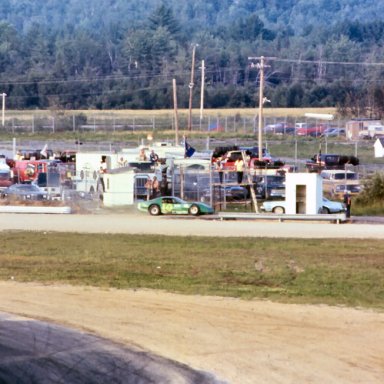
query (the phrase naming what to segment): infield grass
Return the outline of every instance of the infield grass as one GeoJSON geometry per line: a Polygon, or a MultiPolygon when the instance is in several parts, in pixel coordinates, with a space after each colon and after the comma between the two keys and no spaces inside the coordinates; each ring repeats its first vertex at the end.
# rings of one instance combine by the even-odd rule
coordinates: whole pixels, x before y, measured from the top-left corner
{"type": "Polygon", "coordinates": [[[368,307],[384,310],[384,241],[354,239],[344,240],[318,239],[314,240],[249,238],[210,238],[143,235],[139,236],[107,234],[103,235],[59,233],[13,232],[4,232],[0,234],[3,246],[0,251],[0,279],[24,282],[40,282],[46,284],[71,284],[123,289],[138,288],[158,289],[186,294],[214,295],[246,298],[262,298],[294,303],[323,303],[327,304],[368,307]]]}

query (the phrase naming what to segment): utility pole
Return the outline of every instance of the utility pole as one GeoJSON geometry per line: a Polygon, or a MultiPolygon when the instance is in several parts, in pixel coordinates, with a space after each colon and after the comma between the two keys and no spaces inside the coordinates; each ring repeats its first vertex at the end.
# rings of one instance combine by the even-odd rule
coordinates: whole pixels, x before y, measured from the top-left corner
{"type": "Polygon", "coordinates": [[[258,132],[258,136],[259,156],[260,162],[263,158],[262,152],[263,146],[262,140],[263,120],[263,101],[264,79],[264,58],[262,55],[260,58],[259,70],[260,68],[260,74],[259,83],[260,81],[259,90],[259,113],[258,132]]]}
{"type": "Polygon", "coordinates": [[[202,64],[201,69],[202,73],[201,74],[201,89],[200,108],[200,120],[204,119],[203,118],[204,100],[204,94],[205,76],[205,62],[206,61],[202,60],[202,64]]]}
{"type": "Polygon", "coordinates": [[[258,156],[261,161],[263,158],[263,144],[262,139],[263,139],[262,135],[263,131],[263,106],[266,101],[270,101],[264,98],[264,69],[269,66],[265,66],[265,56],[259,57],[249,57],[248,60],[256,60],[254,59],[260,60],[260,63],[257,63],[256,66],[260,71],[259,80],[259,110],[258,133],[258,156]]]}
{"type": "Polygon", "coordinates": [[[188,130],[191,131],[192,129],[192,102],[194,83],[194,76],[195,58],[195,54],[196,48],[198,44],[193,44],[192,56],[192,60],[191,77],[189,87],[190,91],[189,98],[189,113],[188,126],[188,130]]]}
{"type": "Polygon", "coordinates": [[[179,130],[178,123],[178,111],[177,98],[176,79],[173,79],[173,93],[174,111],[175,130],[175,145],[178,145],[179,140],[178,137],[178,128],[179,130]]]}
{"type": "Polygon", "coordinates": [[[6,93],[2,93],[2,124],[3,128],[5,124],[5,98],[7,95],[6,93]]]}

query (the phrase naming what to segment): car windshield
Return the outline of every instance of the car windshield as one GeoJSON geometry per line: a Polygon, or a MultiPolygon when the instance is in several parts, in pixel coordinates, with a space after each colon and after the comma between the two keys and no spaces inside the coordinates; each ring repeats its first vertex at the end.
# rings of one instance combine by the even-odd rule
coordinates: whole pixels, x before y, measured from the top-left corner
{"type": "Polygon", "coordinates": [[[268,183],[276,183],[283,184],[285,180],[285,177],[283,176],[267,176],[265,182],[268,183]]]}
{"type": "Polygon", "coordinates": [[[334,175],[334,179],[337,180],[341,180],[345,179],[350,180],[356,180],[357,178],[357,174],[355,173],[350,173],[342,172],[340,173],[335,173],[334,175]]]}
{"type": "Polygon", "coordinates": [[[15,187],[15,190],[22,191],[29,191],[27,192],[34,191],[39,191],[39,188],[37,186],[30,184],[31,185],[28,184],[24,185],[23,185],[15,187]]]}
{"type": "Polygon", "coordinates": [[[177,197],[171,197],[173,198],[167,197],[169,198],[163,198],[162,201],[164,203],[178,204],[182,204],[186,202],[185,201],[177,197]]]}

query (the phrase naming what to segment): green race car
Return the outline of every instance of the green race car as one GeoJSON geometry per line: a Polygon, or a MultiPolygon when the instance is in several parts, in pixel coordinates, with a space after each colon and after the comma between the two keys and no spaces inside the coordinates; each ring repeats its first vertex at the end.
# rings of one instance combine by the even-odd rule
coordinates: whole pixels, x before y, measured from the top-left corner
{"type": "Polygon", "coordinates": [[[214,214],[214,209],[210,206],[204,203],[198,202],[188,202],[181,199],[177,197],[169,196],[165,196],[163,197],[159,197],[151,200],[145,201],[138,203],[138,209],[144,212],[148,212],[152,215],[169,214],[189,214],[195,216],[202,214],[214,214]]]}

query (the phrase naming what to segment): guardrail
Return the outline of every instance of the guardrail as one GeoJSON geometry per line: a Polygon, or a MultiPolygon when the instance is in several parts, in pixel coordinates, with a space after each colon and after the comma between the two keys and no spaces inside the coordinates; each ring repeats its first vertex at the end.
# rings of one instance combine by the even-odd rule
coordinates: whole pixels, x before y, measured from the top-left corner
{"type": "Polygon", "coordinates": [[[347,221],[346,213],[330,214],[272,214],[274,213],[269,214],[261,213],[263,214],[251,213],[219,212],[217,217],[222,220],[273,220],[281,222],[288,221],[326,221],[339,224],[347,221]]]}
{"type": "Polygon", "coordinates": [[[50,214],[68,214],[72,213],[71,207],[67,206],[57,206],[53,207],[45,206],[27,206],[5,205],[0,207],[0,213],[21,213],[50,214]]]}

